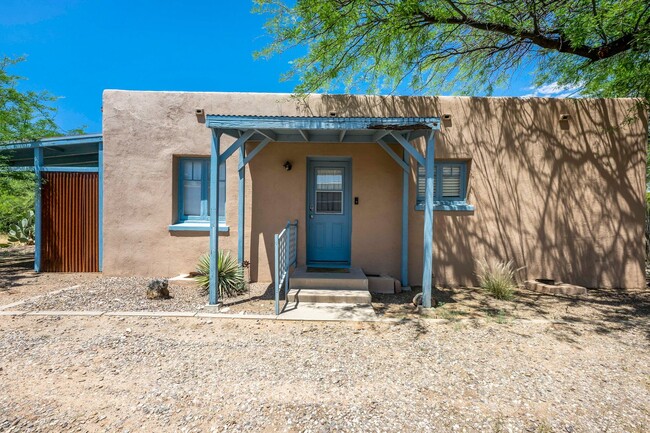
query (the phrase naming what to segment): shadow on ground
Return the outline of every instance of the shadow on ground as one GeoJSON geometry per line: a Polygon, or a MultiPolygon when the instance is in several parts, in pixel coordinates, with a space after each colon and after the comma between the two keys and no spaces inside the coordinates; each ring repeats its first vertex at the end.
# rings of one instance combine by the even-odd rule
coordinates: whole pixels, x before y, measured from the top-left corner
{"type": "Polygon", "coordinates": [[[574,296],[545,294],[523,289],[516,290],[514,300],[506,301],[494,299],[479,288],[435,288],[432,293],[439,306],[430,310],[416,309],[412,302],[415,295],[420,292],[421,288],[414,288],[414,291],[391,295],[373,294],[373,306],[379,315],[412,320],[426,318],[436,318],[452,320],[484,318],[493,320],[498,323],[505,323],[517,319],[537,320],[541,319],[566,323],[586,325],[591,331],[603,334],[635,328],[642,330],[650,340],[650,290],[590,289],[586,295],[574,296]]]}

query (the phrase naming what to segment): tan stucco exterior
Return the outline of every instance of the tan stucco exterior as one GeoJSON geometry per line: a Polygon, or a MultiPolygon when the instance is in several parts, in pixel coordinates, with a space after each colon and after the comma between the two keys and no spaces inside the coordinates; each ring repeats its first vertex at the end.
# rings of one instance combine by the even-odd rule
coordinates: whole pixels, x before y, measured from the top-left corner
{"type": "MultiPolygon", "coordinates": [[[[284,94],[156,92],[106,91],[103,100],[104,168],[104,273],[112,275],[173,276],[193,269],[199,256],[208,249],[208,233],[169,232],[168,226],[176,221],[176,157],[210,155],[210,131],[195,113],[199,107],[209,114],[328,116],[333,110],[339,116],[451,116],[436,135],[436,159],[462,159],[470,161],[468,202],[476,206],[473,212],[435,212],[434,271],[436,284],[472,284],[475,258],[512,259],[517,266],[525,266],[524,276],[551,278],[592,287],[644,287],[645,150],[647,137],[647,118],[636,100],[433,97],[311,96],[301,101],[284,94]],[[571,115],[567,121],[559,121],[563,113],[571,115]]],[[[374,274],[385,273],[399,277],[400,264],[402,175],[399,166],[376,144],[343,144],[271,143],[253,159],[246,172],[246,259],[251,261],[251,278],[270,282],[273,257],[273,236],[290,220],[299,219],[299,263],[305,262],[305,230],[306,162],[308,156],[346,156],[352,159],[352,195],[360,198],[352,214],[352,264],[374,274]],[[287,172],[281,165],[289,159],[294,168],[287,172]]],[[[409,271],[411,284],[420,284],[422,277],[423,212],[415,210],[415,172],[410,189],[409,240],[409,271]]],[[[227,161],[226,221],[231,231],[220,235],[220,247],[237,252],[238,152],[227,161]]],[[[222,150],[233,141],[229,138],[222,139],[222,150]]]]}

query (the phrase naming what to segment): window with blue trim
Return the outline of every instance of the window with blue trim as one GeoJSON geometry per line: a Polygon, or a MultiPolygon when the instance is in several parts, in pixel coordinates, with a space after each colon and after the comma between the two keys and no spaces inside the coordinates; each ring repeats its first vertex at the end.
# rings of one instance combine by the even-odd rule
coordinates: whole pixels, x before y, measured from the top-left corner
{"type": "MultiPolygon", "coordinates": [[[[456,208],[459,210],[473,210],[473,207],[466,204],[467,184],[467,163],[463,161],[455,162],[448,162],[435,162],[434,185],[434,208],[452,210],[456,208]]],[[[426,178],[425,167],[418,164],[417,171],[417,191],[416,208],[420,210],[424,209],[425,201],[425,192],[426,178]]]]}
{"type": "MultiPolygon", "coordinates": [[[[210,163],[210,158],[180,158],[179,163],[178,208],[178,222],[209,222],[210,163]]],[[[226,175],[226,170],[225,161],[220,164],[218,184],[219,189],[218,218],[220,226],[225,224],[226,175]]]]}

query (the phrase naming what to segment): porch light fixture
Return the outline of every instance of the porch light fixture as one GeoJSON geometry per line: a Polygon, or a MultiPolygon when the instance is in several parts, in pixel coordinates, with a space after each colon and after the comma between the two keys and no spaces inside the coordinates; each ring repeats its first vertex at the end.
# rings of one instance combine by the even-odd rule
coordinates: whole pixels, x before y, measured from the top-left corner
{"type": "Polygon", "coordinates": [[[443,114],[442,118],[444,119],[442,120],[451,120],[451,116],[452,118],[451,114],[443,114]]]}
{"type": "Polygon", "coordinates": [[[204,116],[205,114],[205,113],[204,109],[200,108],[197,108],[195,111],[196,115],[199,116],[204,116]]]}
{"type": "Polygon", "coordinates": [[[286,171],[290,171],[292,168],[292,163],[290,161],[286,161],[283,165],[283,167],[284,167],[286,171]]]}
{"type": "Polygon", "coordinates": [[[565,114],[560,114],[560,116],[559,120],[561,121],[565,121],[569,120],[571,116],[570,117],[570,114],[563,113],[565,114]]]}

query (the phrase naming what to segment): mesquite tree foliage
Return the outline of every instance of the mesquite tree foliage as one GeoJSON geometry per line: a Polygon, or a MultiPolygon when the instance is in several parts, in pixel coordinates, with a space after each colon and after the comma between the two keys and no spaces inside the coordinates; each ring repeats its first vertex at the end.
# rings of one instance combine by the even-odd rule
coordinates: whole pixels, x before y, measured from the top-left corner
{"type": "Polygon", "coordinates": [[[283,52],[294,46],[306,47],[306,53],[293,62],[287,78],[297,77],[299,81],[296,91],[302,93],[339,88],[366,91],[394,90],[402,83],[418,93],[436,93],[450,91],[490,93],[529,63],[534,66],[534,84],[554,82],[563,85],[580,87],[584,95],[650,97],[650,0],[427,0],[299,0],[292,2],[277,0],[256,0],[258,12],[270,15],[265,27],[273,41],[257,56],[265,56],[283,52]]]}

